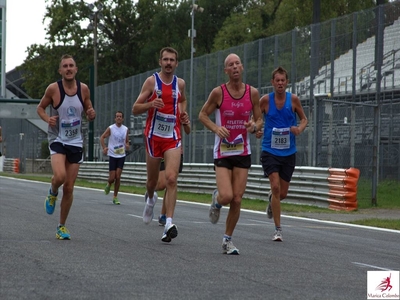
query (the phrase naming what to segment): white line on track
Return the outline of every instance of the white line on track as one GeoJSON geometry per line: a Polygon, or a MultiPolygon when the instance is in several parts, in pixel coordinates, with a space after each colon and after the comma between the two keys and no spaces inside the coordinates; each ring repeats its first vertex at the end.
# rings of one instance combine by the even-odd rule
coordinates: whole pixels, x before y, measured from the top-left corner
{"type": "Polygon", "coordinates": [[[361,263],[357,262],[352,262],[353,264],[363,267],[376,269],[381,270],[388,271],[392,269],[390,269],[381,267],[368,264],[361,263]]]}
{"type": "MultiPolygon", "coordinates": [[[[400,234],[400,230],[396,230],[369,226],[353,224],[342,222],[322,220],[310,218],[300,217],[295,216],[281,215],[281,217],[285,218],[301,220],[305,220],[319,223],[330,224],[344,226],[367,229],[371,230],[388,232],[400,234]]],[[[177,202],[181,203],[194,205],[209,206],[210,204],[192,202],[188,201],[181,200],[177,200],[177,202]]],[[[245,209],[241,209],[241,211],[257,214],[266,214],[265,211],[256,211],[245,209]]],[[[44,183],[38,181],[21,179],[17,178],[8,177],[4,177],[4,178],[17,180],[35,182],[40,183],[44,183]]],[[[104,192],[104,191],[100,189],[81,187],[76,186],[76,188],[101,191],[104,192]]],[[[120,194],[139,196],[144,196],[140,194],[135,194],[120,192],[120,194]]],[[[228,207],[223,207],[223,209],[228,209],[228,207]]],[[[44,184],[49,185],[49,182],[44,184]]],[[[135,215],[131,216],[139,217],[135,215]]]]}

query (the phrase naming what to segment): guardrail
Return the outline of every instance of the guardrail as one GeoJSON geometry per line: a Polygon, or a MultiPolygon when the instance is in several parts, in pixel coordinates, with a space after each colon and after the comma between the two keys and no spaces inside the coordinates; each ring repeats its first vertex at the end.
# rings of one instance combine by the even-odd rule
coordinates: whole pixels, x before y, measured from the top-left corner
{"type": "Polygon", "coordinates": [[[1,160],[2,164],[2,165],[0,169],[5,172],[21,173],[20,172],[20,160],[17,158],[6,158],[1,160]]]}
{"type": "MultiPolygon", "coordinates": [[[[287,197],[283,202],[298,204],[305,204],[323,207],[328,207],[335,210],[357,210],[357,185],[360,173],[358,169],[352,168],[347,169],[327,168],[323,168],[300,166],[295,168],[287,197]]],[[[179,191],[191,192],[203,194],[211,194],[216,187],[215,173],[213,164],[205,164],[190,163],[184,164],[183,171],[178,178],[178,187],[179,191]]],[[[261,165],[254,165],[250,168],[246,191],[244,195],[245,198],[254,199],[267,200],[269,189],[269,180],[263,176],[263,171],[261,165]]],[[[78,174],[78,178],[94,182],[101,182],[106,183],[108,176],[108,162],[84,162],[81,166],[78,174]]],[[[145,187],[146,179],[146,163],[126,162],[124,168],[121,179],[121,184],[145,187]]]]}
{"type": "MultiPolygon", "coordinates": [[[[305,204],[323,207],[327,207],[334,210],[357,210],[357,185],[360,173],[359,169],[353,168],[345,169],[298,166],[295,169],[289,189],[287,197],[283,202],[297,204],[305,204]]],[[[214,168],[213,164],[188,163],[190,164],[184,164],[183,172],[178,176],[178,187],[180,191],[192,192],[202,194],[211,194],[216,187],[216,182],[214,168]]],[[[254,199],[267,200],[269,189],[269,180],[263,176],[263,171],[261,165],[253,165],[249,172],[247,187],[244,196],[245,198],[254,199]]],[[[121,184],[144,187],[147,179],[146,170],[146,164],[137,162],[126,162],[124,168],[121,179],[121,184]]],[[[78,178],[94,182],[106,183],[108,176],[108,162],[84,162],[81,166],[78,174],[78,178]]],[[[18,173],[20,168],[16,168],[17,159],[4,159],[3,171],[18,173]]]]}

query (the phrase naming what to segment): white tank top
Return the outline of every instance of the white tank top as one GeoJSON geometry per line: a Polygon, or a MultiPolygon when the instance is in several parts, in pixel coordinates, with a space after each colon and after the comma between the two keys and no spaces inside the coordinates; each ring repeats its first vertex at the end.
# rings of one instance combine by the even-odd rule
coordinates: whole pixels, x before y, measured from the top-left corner
{"type": "Polygon", "coordinates": [[[65,145],[77,146],[78,147],[83,147],[82,120],[82,114],[84,110],[83,102],[81,94],[81,85],[79,81],[76,81],[77,87],[77,93],[74,95],[67,95],[63,87],[61,79],[57,82],[60,90],[60,104],[56,107],[51,107],[51,115],[58,115],[58,124],[54,127],[48,126],[48,134],[49,144],[55,142],[59,142],[65,145]]]}
{"type": "Polygon", "coordinates": [[[110,135],[108,141],[108,156],[110,156],[116,158],[124,157],[126,156],[125,149],[125,145],[126,137],[128,129],[125,125],[121,125],[119,128],[116,124],[113,124],[109,126],[111,134],[110,135]]]}

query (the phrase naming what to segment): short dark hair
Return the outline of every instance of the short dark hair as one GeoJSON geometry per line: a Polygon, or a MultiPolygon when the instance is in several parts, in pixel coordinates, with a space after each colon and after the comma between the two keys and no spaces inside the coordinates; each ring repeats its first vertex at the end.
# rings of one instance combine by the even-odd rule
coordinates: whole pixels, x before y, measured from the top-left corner
{"type": "Polygon", "coordinates": [[[286,79],[288,79],[288,73],[283,67],[279,66],[279,67],[275,69],[272,73],[272,79],[273,81],[274,77],[277,73],[285,75],[286,79]]]}
{"type": "Polygon", "coordinates": [[[160,52],[159,59],[162,59],[163,53],[166,52],[172,53],[175,54],[177,62],[178,60],[178,54],[177,50],[173,49],[175,48],[169,47],[165,47],[161,49],[160,52]]]}
{"type": "Polygon", "coordinates": [[[122,117],[124,117],[124,113],[121,111],[116,111],[115,115],[115,117],[117,113],[121,113],[122,115],[122,117]]]}
{"type": "Polygon", "coordinates": [[[72,59],[75,63],[76,66],[76,62],[73,56],[69,54],[64,54],[61,56],[60,63],[60,67],[61,65],[62,60],[67,59],[72,59]]]}
{"type": "Polygon", "coordinates": [[[74,59],[72,55],[68,54],[64,54],[61,56],[61,60],[70,58],[74,59]]]}

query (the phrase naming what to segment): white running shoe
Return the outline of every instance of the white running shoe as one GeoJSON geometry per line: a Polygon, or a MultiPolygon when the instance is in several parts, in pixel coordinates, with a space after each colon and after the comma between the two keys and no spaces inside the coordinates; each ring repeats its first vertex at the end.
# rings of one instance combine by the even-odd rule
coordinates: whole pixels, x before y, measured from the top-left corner
{"type": "Polygon", "coordinates": [[[153,206],[147,203],[148,195],[146,191],[145,198],[145,205],[143,213],[143,221],[145,224],[149,224],[152,220],[154,216],[154,212],[153,210],[158,198],[157,194],[158,193],[154,192],[153,200],[154,200],[153,206]]]}
{"type": "Polygon", "coordinates": [[[212,197],[212,202],[210,206],[209,213],[209,217],[210,221],[212,224],[216,224],[218,222],[220,215],[220,208],[218,208],[216,207],[218,191],[216,188],[213,192],[212,197]]]}
{"type": "Polygon", "coordinates": [[[171,242],[171,240],[177,237],[178,233],[178,232],[177,228],[175,224],[168,224],[170,225],[166,225],[163,233],[162,240],[164,242],[171,242]]]}
{"type": "Polygon", "coordinates": [[[273,236],[273,240],[272,238],[273,241],[278,241],[282,242],[283,241],[282,234],[282,230],[278,229],[279,230],[276,230],[273,236]]]}
{"type": "Polygon", "coordinates": [[[233,244],[231,240],[228,240],[224,239],[222,245],[223,254],[234,255],[239,255],[239,249],[236,248],[233,244]]]}

